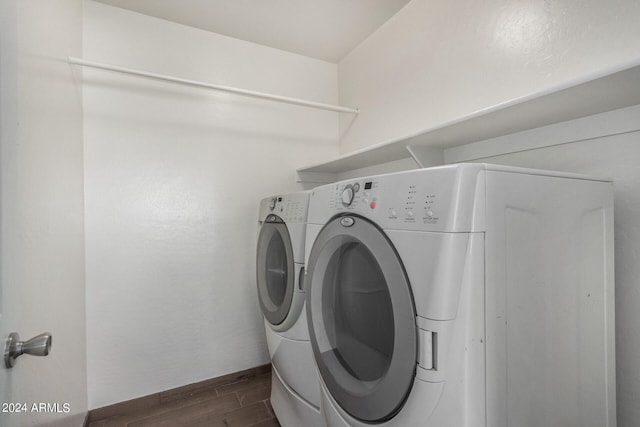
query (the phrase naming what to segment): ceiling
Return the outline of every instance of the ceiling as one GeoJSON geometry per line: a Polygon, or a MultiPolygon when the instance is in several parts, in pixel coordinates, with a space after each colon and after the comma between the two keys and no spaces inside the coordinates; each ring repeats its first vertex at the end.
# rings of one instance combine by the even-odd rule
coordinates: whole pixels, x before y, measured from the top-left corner
{"type": "Polygon", "coordinates": [[[95,0],[107,4],[163,19],[251,42],[331,62],[336,63],[411,0],[179,0],[95,0]]]}

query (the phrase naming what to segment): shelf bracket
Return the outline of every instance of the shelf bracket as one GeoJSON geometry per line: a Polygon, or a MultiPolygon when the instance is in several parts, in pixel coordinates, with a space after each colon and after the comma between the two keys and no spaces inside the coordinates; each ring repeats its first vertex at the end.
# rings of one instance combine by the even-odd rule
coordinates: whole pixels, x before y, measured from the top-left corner
{"type": "Polygon", "coordinates": [[[443,165],[444,163],[444,148],[432,147],[421,145],[407,145],[406,148],[410,155],[420,168],[443,165]]]}

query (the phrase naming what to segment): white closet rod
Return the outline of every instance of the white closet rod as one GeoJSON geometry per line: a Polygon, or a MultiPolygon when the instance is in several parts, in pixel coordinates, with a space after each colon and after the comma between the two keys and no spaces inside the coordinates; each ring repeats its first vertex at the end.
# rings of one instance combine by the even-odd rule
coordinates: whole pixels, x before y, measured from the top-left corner
{"type": "Polygon", "coordinates": [[[314,108],[338,112],[357,114],[359,113],[359,109],[315,102],[265,93],[242,89],[181,78],[139,70],[133,69],[97,62],[89,61],[80,58],[68,56],[69,63],[73,64],[144,77],[175,83],[216,90],[265,99],[286,103],[314,108]]]}

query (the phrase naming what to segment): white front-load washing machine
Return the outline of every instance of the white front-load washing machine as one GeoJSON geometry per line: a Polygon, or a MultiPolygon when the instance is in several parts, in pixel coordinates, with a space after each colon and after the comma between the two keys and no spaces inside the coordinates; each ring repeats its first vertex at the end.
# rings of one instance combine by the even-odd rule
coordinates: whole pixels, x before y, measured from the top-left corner
{"type": "Polygon", "coordinates": [[[305,302],[304,274],[305,234],[310,191],[278,195],[261,200],[259,211],[260,229],[257,246],[257,282],[258,298],[264,317],[267,343],[272,364],[272,379],[271,404],[282,427],[317,426],[321,421],[319,409],[320,400],[319,381],[310,344],[306,318],[303,307],[305,302]]]}
{"type": "Polygon", "coordinates": [[[613,207],[611,182],[576,175],[482,164],[459,164],[344,181],[315,188],[311,194],[307,232],[307,283],[306,308],[313,352],[320,373],[323,422],[330,426],[529,427],[615,427],[614,310],[613,277],[613,207]]]}

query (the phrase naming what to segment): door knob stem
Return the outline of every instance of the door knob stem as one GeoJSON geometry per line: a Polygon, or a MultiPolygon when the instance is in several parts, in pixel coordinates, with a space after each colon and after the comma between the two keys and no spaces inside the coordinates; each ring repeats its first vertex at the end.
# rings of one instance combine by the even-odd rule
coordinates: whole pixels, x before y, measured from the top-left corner
{"type": "Polygon", "coordinates": [[[12,332],[6,340],[4,353],[5,367],[11,369],[15,364],[15,359],[23,354],[27,354],[35,356],[46,356],[51,352],[52,339],[52,335],[47,332],[41,334],[26,341],[21,341],[18,333],[12,332]]]}

